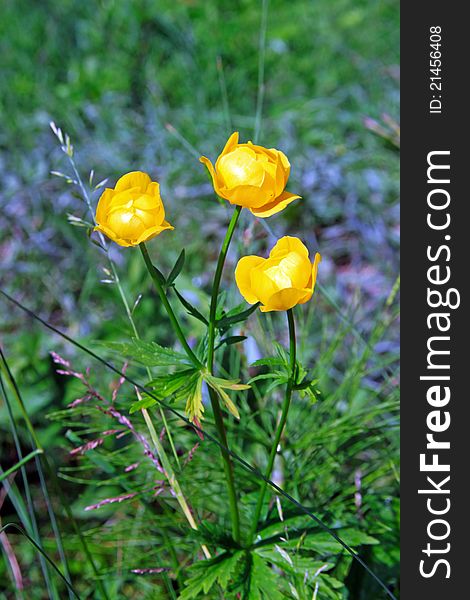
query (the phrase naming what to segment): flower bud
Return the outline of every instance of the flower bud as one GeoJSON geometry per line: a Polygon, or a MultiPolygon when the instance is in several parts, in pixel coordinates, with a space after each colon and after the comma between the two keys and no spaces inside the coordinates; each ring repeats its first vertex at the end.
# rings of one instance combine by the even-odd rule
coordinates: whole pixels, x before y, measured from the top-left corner
{"type": "Polygon", "coordinates": [[[165,219],[165,212],[159,189],[159,183],[151,181],[150,177],[144,172],[136,171],[122,176],[117,182],[114,189],[107,188],[100,197],[96,212],[96,230],[100,231],[116,243],[122,246],[134,246],[147,241],[159,234],[166,229],[174,229],[165,219]]]}
{"type": "Polygon", "coordinates": [[[312,297],[317,276],[318,265],[321,260],[320,254],[316,252],[313,264],[310,262],[308,250],[298,238],[286,236],[278,241],[271,251],[267,259],[257,256],[247,256],[240,259],[236,268],[235,274],[236,282],[240,292],[249,304],[261,303],[260,310],[264,312],[288,310],[299,304],[305,303],[312,297]]]}
{"type": "Polygon", "coordinates": [[[301,197],[285,190],[290,172],[290,164],[284,153],[275,149],[268,149],[249,142],[245,144],[238,144],[239,135],[236,131],[230,137],[223,151],[217,160],[214,167],[209,159],[203,156],[199,159],[208,169],[212,177],[214,189],[218,196],[227,200],[232,204],[248,208],[257,217],[268,217],[283,210],[289,203],[301,197]]]}

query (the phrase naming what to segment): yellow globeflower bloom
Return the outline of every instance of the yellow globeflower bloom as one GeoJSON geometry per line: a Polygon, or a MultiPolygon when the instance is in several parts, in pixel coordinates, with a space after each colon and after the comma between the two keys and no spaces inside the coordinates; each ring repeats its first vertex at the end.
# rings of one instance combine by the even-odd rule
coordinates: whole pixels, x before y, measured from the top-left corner
{"type": "Polygon", "coordinates": [[[236,268],[235,274],[236,282],[240,292],[249,304],[261,303],[260,310],[264,312],[287,310],[298,304],[302,304],[311,299],[313,293],[318,271],[318,265],[321,260],[321,255],[316,252],[313,264],[310,262],[308,250],[298,238],[286,236],[277,241],[267,259],[257,256],[247,256],[240,259],[236,268]]]}
{"type": "Polygon", "coordinates": [[[214,167],[209,159],[203,156],[199,159],[208,169],[211,174],[215,191],[221,197],[233,204],[248,208],[257,217],[268,217],[282,210],[291,202],[301,197],[285,190],[290,172],[290,164],[284,153],[275,149],[268,149],[249,142],[245,144],[238,144],[239,135],[237,131],[230,136],[223,151],[217,160],[214,167]]]}
{"type": "Polygon", "coordinates": [[[167,229],[174,229],[165,219],[165,212],[159,189],[159,183],[151,181],[150,176],[143,172],[135,171],[122,176],[117,182],[114,189],[107,188],[100,197],[96,212],[96,230],[100,231],[116,243],[122,246],[134,246],[149,240],[167,229]]]}

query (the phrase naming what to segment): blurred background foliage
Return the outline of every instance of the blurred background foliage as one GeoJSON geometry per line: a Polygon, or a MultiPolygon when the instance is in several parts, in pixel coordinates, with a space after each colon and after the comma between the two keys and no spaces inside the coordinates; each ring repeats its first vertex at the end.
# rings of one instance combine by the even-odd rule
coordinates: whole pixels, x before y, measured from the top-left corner
{"type": "MultiPolygon", "coordinates": [[[[85,182],[94,169],[94,184],[139,168],[160,181],[168,218],[177,228],[150,244],[157,266],[167,273],[184,245],[188,259],[179,286],[198,307],[206,306],[214,265],[230,210],[215,201],[205,170],[196,160],[201,153],[215,159],[232,130],[239,130],[242,140],[252,139],[258,128],[260,144],[281,148],[291,160],[292,172],[288,189],[303,196],[285,212],[262,223],[245,214],[226,266],[224,285],[231,307],[241,300],[233,285],[233,270],[239,255],[267,251],[276,236],[295,234],[323,255],[314,307],[303,313],[302,360],[314,368],[325,403],[306,413],[294,409],[289,429],[296,433],[289,473],[298,496],[333,522],[348,522],[357,516],[355,478],[362,481],[366,508],[359,510],[363,530],[377,533],[371,523],[379,514],[380,544],[367,550],[367,558],[396,591],[397,547],[397,449],[396,416],[398,338],[397,297],[386,307],[398,273],[399,211],[398,207],[399,11],[396,0],[270,0],[264,30],[261,3],[255,0],[63,1],[3,0],[0,24],[0,109],[0,285],[49,320],[83,340],[122,340],[131,332],[113,285],[101,283],[105,261],[83,232],[67,223],[67,214],[88,219],[76,187],[49,172],[72,173],[48,125],[52,119],[72,137],[77,166],[85,182]],[[349,429],[348,418],[358,418],[364,429],[349,429]],[[315,440],[315,431],[324,431],[323,444],[315,440]]],[[[0,338],[44,446],[57,449],[57,465],[66,469],[74,438],[61,422],[45,416],[66,406],[74,392],[69,383],[56,374],[48,354],[53,348],[85,367],[88,360],[43,330],[26,324],[23,316],[1,301],[0,338]]],[[[131,303],[143,294],[134,316],[146,338],[170,344],[171,335],[155,304],[138,252],[111,249],[131,303]]],[[[249,363],[272,350],[272,339],[287,341],[284,320],[254,316],[249,322],[245,344],[231,348],[228,360],[249,363]]],[[[374,599],[381,596],[357,571],[342,566],[336,576],[349,574],[347,598],[374,599]]],[[[97,516],[84,513],[81,495],[94,496],[77,481],[67,481],[65,493],[78,498],[74,510],[91,533],[98,524],[97,516]]],[[[0,404],[0,446],[3,469],[17,461],[4,411],[0,404]]],[[[12,533],[24,567],[32,560],[31,581],[40,582],[40,572],[30,550],[12,533]]],[[[152,599],[152,586],[134,578],[118,592],[152,599]]],[[[258,451],[239,439],[237,448],[252,462],[263,464],[258,451]]],[[[218,460],[208,448],[194,462],[212,461],[218,470],[218,460]]],[[[194,339],[201,331],[198,321],[186,321],[194,339]]],[[[1,510],[3,522],[14,511],[7,501],[1,510]]],[[[111,569],[112,560],[104,552],[101,567],[111,569]]],[[[0,582],[6,578],[6,564],[0,564],[0,582]]],[[[127,523],[124,508],[118,523],[127,523]]]]}

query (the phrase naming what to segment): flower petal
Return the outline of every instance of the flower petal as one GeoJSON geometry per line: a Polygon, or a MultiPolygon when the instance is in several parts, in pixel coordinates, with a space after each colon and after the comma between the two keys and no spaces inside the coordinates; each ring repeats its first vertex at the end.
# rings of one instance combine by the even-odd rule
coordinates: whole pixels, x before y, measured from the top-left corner
{"type": "Polygon", "coordinates": [[[253,211],[258,206],[266,205],[270,200],[272,196],[271,190],[249,185],[241,185],[231,190],[227,189],[223,190],[223,197],[227,199],[232,204],[233,204],[248,208],[253,211]]]}
{"type": "Polygon", "coordinates": [[[300,239],[292,236],[284,236],[277,241],[275,245],[271,250],[269,256],[270,258],[281,257],[287,256],[286,255],[291,252],[295,252],[299,254],[308,258],[309,254],[308,250],[305,246],[300,239]]]}
{"type": "Polygon", "coordinates": [[[248,303],[252,304],[256,303],[258,299],[251,289],[251,275],[252,269],[264,262],[264,258],[252,255],[241,258],[237,265],[235,272],[235,277],[238,288],[241,294],[248,303]]]}
{"type": "Polygon", "coordinates": [[[105,235],[110,239],[119,245],[126,247],[133,245],[127,241],[120,238],[110,229],[108,227],[101,225],[97,225],[94,229],[94,231],[99,231],[105,235]]]}
{"type": "Polygon", "coordinates": [[[238,145],[239,137],[239,132],[234,132],[229,138],[221,154],[222,155],[223,155],[231,151],[238,145]]]}
{"type": "Polygon", "coordinates": [[[279,311],[287,310],[294,307],[305,295],[308,290],[291,288],[287,288],[279,291],[271,296],[260,309],[262,312],[279,311]]]}
{"type": "Polygon", "coordinates": [[[146,229],[135,242],[135,245],[145,242],[160,234],[163,231],[168,229],[172,230],[175,228],[166,221],[163,221],[161,225],[146,229]]]}
{"type": "Polygon", "coordinates": [[[106,188],[99,199],[96,211],[96,220],[99,225],[105,222],[108,208],[114,194],[114,189],[106,188]]]}
{"type": "Polygon", "coordinates": [[[228,189],[235,188],[238,186],[247,185],[258,187],[262,185],[265,175],[265,170],[262,163],[256,160],[256,155],[251,149],[238,147],[231,152],[223,155],[219,158],[216,164],[217,173],[220,175],[225,185],[228,189]]]}
{"type": "Polygon", "coordinates": [[[293,201],[302,197],[285,191],[275,199],[257,208],[250,207],[252,214],[260,218],[265,218],[277,213],[281,211],[289,204],[293,201]]]}
{"type": "Polygon", "coordinates": [[[151,182],[149,175],[143,172],[139,171],[134,171],[126,174],[121,177],[117,182],[115,186],[115,191],[120,192],[132,188],[137,187],[141,192],[145,192],[148,186],[151,182]]]}
{"type": "Polygon", "coordinates": [[[211,176],[213,184],[214,189],[217,195],[221,197],[226,198],[224,194],[223,188],[219,184],[216,172],[212,163],[207,157],[201,156],[199,160],[201,163],[205,165],[209,172],[211,176]]]}

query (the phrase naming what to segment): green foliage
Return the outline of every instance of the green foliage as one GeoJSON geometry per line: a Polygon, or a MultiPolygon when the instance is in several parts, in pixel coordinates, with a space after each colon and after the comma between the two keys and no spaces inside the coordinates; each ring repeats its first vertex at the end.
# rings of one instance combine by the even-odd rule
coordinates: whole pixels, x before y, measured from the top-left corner
{"type": "MultiPolygon", "coordinates": [[[[396,305],[384,306],[397,270],[397,159],[397,130],[392,117],[398,115],[398,9],[392,0],[285,1],[269,0],[262,133],[259,141],[286,150],[293,166],[289,188],[304,197],[284,215],[262,222],[243,216],[227,262],[218,309],[218,378],[211,381],[225,407],[240,419],[227,419],[230,448],[263,471],[288,376],[284,321],[241,302],[233,282],[234,260],[243,253],[264,253],[273,237],[295,231],[314,249],[319,238],[325,266],[313,301],[296,312],[300,335],[293,404],[275,464],[277,481],[347,540],[390,587],[397,590],[399,512],[398,499],[398,390],[396,305]],[[251,389],[233,387],[246,380],[249,367],[251,389]]],[[[161,279],[202,360],[206,357],[208,300],[216,252],[227,218],[226,206],[218,204],[196,157],[202,152],[214,159],[230,131],[239,129],[243,140],[253,136],[258,88],[259,1],[115,2],[106,0],[93,6],[74,0],[51,2],[5,1],[0,22],[0,49],[3,56],[0,103],[8,117],[0,134],[1,191],[4,202],[0,223],[5,260],[0,267],[2,284],[87,343],[90,335],[103,341],[113,357],[129,360],[129,372],[138,382],[150,379],[154,395],[199,418],[206,407],[204,430],[214,432],[203,381],[182,354],[172,349],[168,323],[154,300],[137,252],[112,250],[143,342],[127,341],[134,335],[117,300],[116,284],[105,270],[102,286],[98,282],[107,264],[82,233],[91,226],[84,204],[74,194],[75,175],[62,165],[47,124],[51,117],[71,134],[80,171],[88,175],[93,205],[103,189],[94,183],[140,167],[159,179],[170,223],[176,214],[179,226],[152,247],[161,279]],[[152,370],[148,378],[140,365],[152,370]]],[[[57,511],[72,580],[82,598],[98,596],[97,581],[103,582],[111,598],[172,599],[196,586],[195,597],[272,598],[279,588],[284,598],[311,600],[317,588],[317,600],[382,599],[376,585],[345,554],[341,546],[272,492],[267,494],[254,548],[248,554],[230,545],[230,516],[217,449],[170,414],[165,428],[154,400],[125,385],[111,404],[116,379],[35,328],[25,328],[23,317],[5,310],[0,332],[39,436],[60,477],[64,496],[89,546],[100,574],[95,576],[69,518],[57,511]],[[138,439],[148,437],[140,411],[146,406],[168,453],[176,445],[175,471],[201,531],[193,535],[160,469],[138,439]],[[81,381],[56,374],[47,356],[54,347],[88,375],[100,398],[88,394],[81,381]],[[134,425],[134,434],[109,412],[109,405],[134,425]],[[200,539],[209,545],[213,562],[201,560],[200,539]]],[[[28,585],[25,594],[34,599],[44,596],[45,584],[37,557],[21,537],[8,534],[28,585]]],[[[34,466],[29,463],[28,480],[45,551],[60,564],[34,466]]],[[[234,476],[240,489],[242,532],[249,528],[260,481],[236,467],[234,476]]],[[[30,520],[18,475],[3,506],[2,519],[30,520]]],[[[2,469],[17,464],[4,407],[0,405],[2,469]]],[[[16,592],[2,560],[0,576],[9,596],[16,592]]],[[[19,439],[28,448],[28,433],[20,421],[19,439]]]]}
{"type": "Polygon", "coordinates": [[[223,590],[227,590],[230,581],[234,579],[240,570],[239,564],[244,557],[244,553],[240,551],[232,554],[228,553],[221,554],[214,559],[196,562],[191,568],[189,577],[186,582],[186,586],[180,596],[180,600],[190,600],[194,598],[201,598],[201,594],[207,594],[212,588],[218,584],[223,590]]]}
{"type": "Polygon", "coordinates": [[[115,353],[127,359],[130,359],[148,367],[174,367],[188,365],[190,362],[187,356],[172,349],[163,347],[154,342],[147,342],[133,337],[129,343],[113,342],[99,342],[99,344],[104,346],[115,353]]]}
{"type": "Polygon", "coordinates": [[[245,309],[246,303],[241,303],[239,305],[225,313],[225,312],[221,315],[217,321],[217,326],[221,331],[225,331],[235,324],[245,321],[246,319],[258,309],[260,303],[256,303],[247,309],[245,309]]]}

